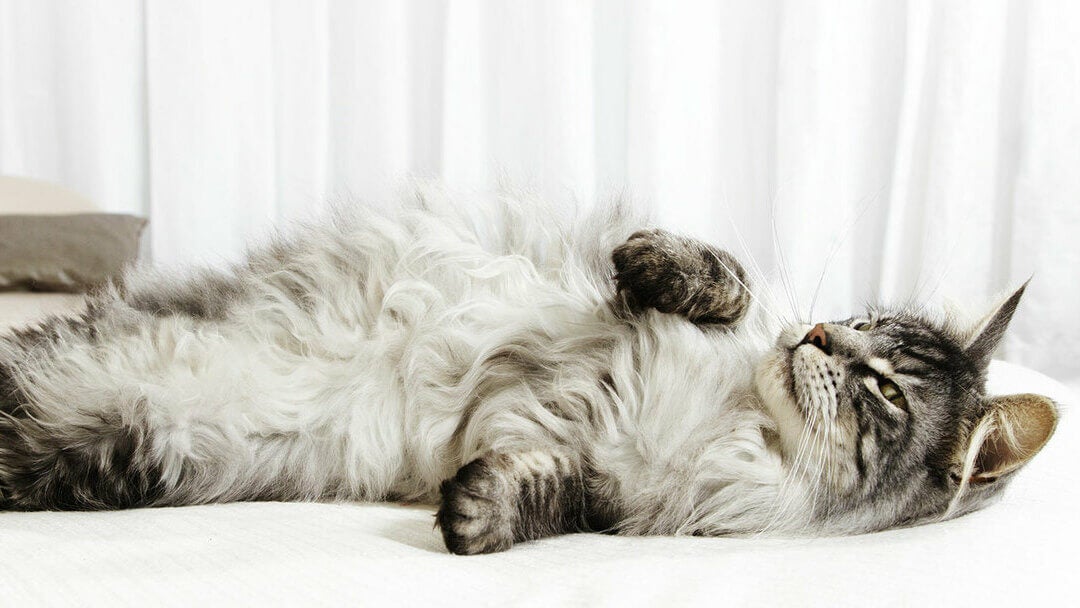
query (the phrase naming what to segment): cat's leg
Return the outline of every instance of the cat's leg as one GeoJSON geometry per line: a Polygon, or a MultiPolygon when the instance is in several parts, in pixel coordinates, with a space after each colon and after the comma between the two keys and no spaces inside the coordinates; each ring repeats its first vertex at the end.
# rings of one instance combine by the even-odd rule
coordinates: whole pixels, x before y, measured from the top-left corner
{"type": "Polygon", "coordinates": [[[694,323],[705,324],[734,324],[745,315],[750,302],[749,283],[745,270],[731,254],[708,244],[658,229],[638,231],[612,252],[619,294],[631,310],[654,308],[662,312],[682,315],[694,323]]]}
{"type": "MultiPolygon", "coordinates": [[[[381,460],[363,458],[348,472],[339,456],[347,426],[330,422],[343,416],[316,415],[318,428],[296,423],[307,402],[290,392],[293,387],[322,386],[324,375],[293,368],[288,374],[275,373],[273,352],[233,324],[207,323],[200,317],[142,311],[114,298],[103,296],[75,318],[52,317],[35,326],[0,335],[0,510],[87,510],[267,499],[313,499],[345,492],[337,481],[352,472],[358,483],[346,489],[369,497],[382,496],[386,486],[363,483],[370,478],[391,479],[397,462],[392,455],[381,460]]],[[[378,409],[380,422],[393,429],[392,408],[378,409]]],[[[374,444],[367,451],[394,454],[374,444]]]]}
{"type": "Polygon", "coordinates": [[[579,457],[563,449],[556,448],[508,453],[491,452],[462,466],[455,476],[441,484],[442,501],[437,517],[447,548],[455,554],[491,553],[509,549],[513,543],[571,532],[588,530],[595,516],[590,513],[585,472],[579,457]]]}
{"type": "MultiPolygon", "coordinates": [[[[92,301],[80,315],[68,318],[52,317],[35,325],[0,335],[0,510],[78,509],[83,510],[146,506],[162,497],[160,460],[154,454],[147,402],[137,390],[123,391],[109,385],[110,370],[101,367],[91,345],[105,341],[102,321],[108,307],[92,301]]],[[[121,322],[110,329],[119,334],[121,322]]]]}

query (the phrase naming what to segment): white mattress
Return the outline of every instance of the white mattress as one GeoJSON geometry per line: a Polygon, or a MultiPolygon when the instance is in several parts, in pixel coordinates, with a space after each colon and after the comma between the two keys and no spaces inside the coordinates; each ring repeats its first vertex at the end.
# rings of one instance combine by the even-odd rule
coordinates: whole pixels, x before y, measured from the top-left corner
{"type": "MultiPolygon", "coordinates": [[[[463,557],[448,555],[433,524],[433,508],[395,505],[254,503],[96,513],[0,513],[0,606],[145,604],[177,606],[235,604],[291,605],[302,604],[525,606],[792,605],[1012,605],[1074,604],[1080,523],[1077,428],[1067,408],[1076,401],[1065,387],[1033,371],[996,361],[991,370],[992,389],[998,392],[1043,392],[1067,407],[1056,436],[1013,485],[1002,502],[982,512],[941,524],[855,537],[805,540],[676,538],[628,538],[581,534],[522,544],[503,554],[463,557]]],[[[0,319],[2,314],[7,294],[0,298],[0,319]]]]}
{"type": "Polygon", "coordinates": [[[70,313],[83,309],[83,296],[76,294],[52,293],[3,292],[0,296],[0,331],[5,329],[23,326],[50,314],[70,313]]]}

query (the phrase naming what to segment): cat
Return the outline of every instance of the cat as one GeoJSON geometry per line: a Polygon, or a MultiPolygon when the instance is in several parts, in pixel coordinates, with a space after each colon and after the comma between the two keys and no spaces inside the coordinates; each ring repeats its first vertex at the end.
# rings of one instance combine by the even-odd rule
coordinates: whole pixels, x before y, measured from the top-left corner
{"type": "Polygon", "coordinates": [[[391,211],[360,205],[345,207],[254,248],[234,267],[167,272],[142,267],[88,297],[84,313],[54,318],[0,337],[0,508],[10,510],[88,510],[262,500],[424,501],[438,505],[436,520],[449,551],[462,555],[503,551],[516,543],[580,530],[637,535],[851,534],[943,520],[986,505],[1050,438],[1058,418],[1054,401],[1039,395],[987,396],[984,387],[987,365],[1024,291],[1023,286],[970,327],[912,309],[883,309],[812,326],[774,316],[737,258],[718,247],[651,227],[622,203],[607,205],[564,224],[538,202],[504,197],[461,205],[437,191],[421,189],[412,201],[391,211]]]}

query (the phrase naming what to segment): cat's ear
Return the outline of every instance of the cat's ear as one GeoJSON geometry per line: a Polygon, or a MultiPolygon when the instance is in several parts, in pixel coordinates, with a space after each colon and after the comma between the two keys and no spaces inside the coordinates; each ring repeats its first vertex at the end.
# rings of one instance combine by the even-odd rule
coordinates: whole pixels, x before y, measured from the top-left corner
{"type": "Polygon", "coordinates": [[[972,442],[979,442],[975,456],[970,472],[969,483],[987,483],[1018,469],[1028,462],[1047,442],[1055,430],[1058,419],[1058,411],[1054,402],[1046,397],[1034,394],[1017,394],[989,398],[989,410],[977,427],[972,437],[972,442]]]}
{"type": "Polygon", "coordinates": [[[993,354],[996,350],[1027,286],[1031,279],[1010,295],[1002,300],[987,314],[968,331],[964,339],[964,351],[976,364],[978,368],[983,369],[988,365],[993,354]]]}

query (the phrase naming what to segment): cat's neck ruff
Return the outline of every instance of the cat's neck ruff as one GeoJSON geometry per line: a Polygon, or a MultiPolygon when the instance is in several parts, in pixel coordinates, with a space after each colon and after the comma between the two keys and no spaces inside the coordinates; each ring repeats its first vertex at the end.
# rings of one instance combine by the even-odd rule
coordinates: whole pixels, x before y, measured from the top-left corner
{"type": "Polygon", "coordinates": [[[734,328],[698,327],[672,315],[650,312],[635,323],[635,333],[616,345],[612,360],[633,363],[611,369],[620,431],[595,446],[602,462],[616,463],[619,470],[610,472],[623,482],[620,491],[622,504],[635,506],[620,527],[633,534],[750,534],[772,531],[793,532],[807,527],[808,488],[804,480],[790,475],[775,437],[775,424],[754,384],[754,374],[765,353],[771,348],[776,329],[761,315],[750,315],[743,326],[734,328]],[[621,349],[632,349],[634,356],[621,356],[621,349]]]}

